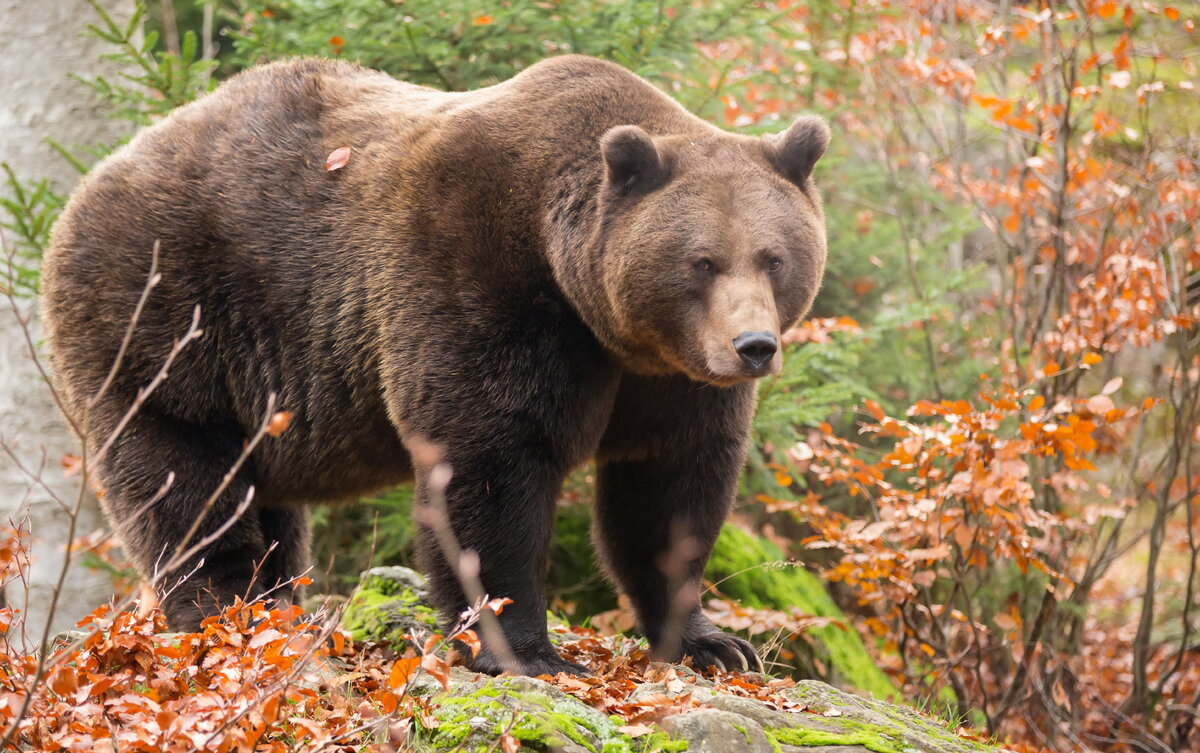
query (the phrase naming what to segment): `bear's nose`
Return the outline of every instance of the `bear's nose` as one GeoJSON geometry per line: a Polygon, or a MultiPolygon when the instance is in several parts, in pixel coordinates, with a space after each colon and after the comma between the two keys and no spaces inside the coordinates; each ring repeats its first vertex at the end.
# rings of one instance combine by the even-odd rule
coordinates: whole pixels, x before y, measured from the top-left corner
{"type": "Polygon", "coordinates": [[[759,371],[771,360],[778,348],[778,341],[772,333],[763,331],[745,332],[733,339],[733,346],[743,361],[755,371],[759,371]]]}

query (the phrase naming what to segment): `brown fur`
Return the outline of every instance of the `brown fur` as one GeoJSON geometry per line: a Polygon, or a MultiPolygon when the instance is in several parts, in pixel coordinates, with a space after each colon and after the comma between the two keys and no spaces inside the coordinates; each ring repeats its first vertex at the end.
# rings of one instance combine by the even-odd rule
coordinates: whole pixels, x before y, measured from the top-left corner
{"type": "MultiPolygon", "coordinates": [[[[295,417],[284,435],[261,444],[204,521],[201,536],[221,525],[253,485],[254,503],[247,515],[205,551],[203,567],[163,602],[173,628],[192,628],[220,603],[299,573],[308,554],[304,503],[348,500],[414,477],[406,442],[417,438],[441,445],[454,471],[447,498],[457,539],[481,555],[483,584],[491,595],[514,598],[501,623],[526,673],[580,669],[559,659],[546,638],[543,580],[553,505],[565,472],[592,457],[598,461],[596,542],[607,570],[632,599],[652,646],[670,659],[688,652],[702,664],[754,657],[747,643],[718,632],[701,615],[693,592],[674,634],[669,621],[672,584],[661,568],[670,542],[689,541],[678,583],[696,584],[733,495],[744,454],[757,377],[779,368],[779,355],[751,364],[732,344],[744,332],[775,338],[808,309],[822,276],[825,254],[822,206],[809,174],[829,134],[817,118],[801,118],[783,135],[759,139],[720,132],[619,66],[576,55],[546,60],[503,84],[470,93],[440,93],[343,63],[304,59],[252,69],[150,128],[92,172],[76,192],[59,223],[44,268],[44,311],[58,379],[77,420],[107,375],[148,274],[153,244],[161,242],[160,275],[115,382],[90,415],[84,440],[93,453],[155,372],[200,305],[204,337],[189,345],[100,465],[105,504],[129,554],[147,575],[176,546],[261,419],[270,393],[295,417]],[[326,172],[324,156],[343,145],[353,148],[347,167],[326,172]],[[175,485],[144,514],[134,515],[171,472],[175,485]],[[255,585],[250,574],[272,541],[279,542],[255,585]]],[[[465,606],[458,584],[426,534],[422,551],[439,604],[449,619],[465,606]]],[[[497,672],[497,658],[487,646],[474,666],[497,672]]],[[[416,470],[418,505],[426,493],[424,473],[416,470]]]]}

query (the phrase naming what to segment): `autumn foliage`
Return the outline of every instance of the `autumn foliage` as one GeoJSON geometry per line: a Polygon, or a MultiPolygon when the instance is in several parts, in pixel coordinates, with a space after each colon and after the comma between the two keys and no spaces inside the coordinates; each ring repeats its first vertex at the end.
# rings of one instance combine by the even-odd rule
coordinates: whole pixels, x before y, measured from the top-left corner
{"type": "MultiPolygon", "coordinates": [[[[1061,4],[858,2],[795,8],[788,16],[814,53],[788,76],[817,103],[837,110],[850,165],[874,167],[886,191],[868,196],[859,186],[831,186],[830,199],[854,208],[855,230],[866,237],[883,221],[893,226],[902,282],[885,293],[924,308],[900,328],[863,335],[907,338],[928,376],[920,390],[894,382],[880,399],[864,399],[855,414],[834,414],[788,448],[766,448],[786,488],[761,495],[771,510],[786,510],[808,529],[804,548],[830,551],[824,572],[852,595],[880,657],[912,694],[1032,750],[1181,750],[1200,743],[1195,728],[1200,676],[1196,631],[1200,490],[1191,459],[1198,435],[1195,273],[1200,265],[1197,106],[1194,88],[1195,8],[1093,1],[1061,4]],[[933,295],[926,244],[937,243],[959,211],[971,219],[937,264],[944,278],[965,269],[976,279],[933,295]]],[[[730,122],[750,122],[778,111],[777,94],[761,88],[727,105],[730,122]]],[[[757,55],[762,65],[779,67],[788,53],[772,49],[757,55]]],[[[796,340],[820,343],[809,326],[796,340]]]]}

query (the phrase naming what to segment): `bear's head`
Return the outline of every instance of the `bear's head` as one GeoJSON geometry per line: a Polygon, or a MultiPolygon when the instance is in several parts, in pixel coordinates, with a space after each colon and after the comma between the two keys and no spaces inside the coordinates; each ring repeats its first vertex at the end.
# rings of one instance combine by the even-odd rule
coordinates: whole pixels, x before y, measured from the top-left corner
{"type": "Polygon", "coordinates": [[[780,134],[754,138],[711,130],[699,136],[651,135],[637,125],[616,126],[603,135],[599,147],[606,169],[595,236],[594,270],[601,277],[611,337],[626,368],[643,373],[683,373],[698,381],[727,386],[780,371],[781,334],[808,311],[821,281],[827,256],[822,202],[810,173],[828,145],[830,133],[823,119],[805,115],[780,134]]]}

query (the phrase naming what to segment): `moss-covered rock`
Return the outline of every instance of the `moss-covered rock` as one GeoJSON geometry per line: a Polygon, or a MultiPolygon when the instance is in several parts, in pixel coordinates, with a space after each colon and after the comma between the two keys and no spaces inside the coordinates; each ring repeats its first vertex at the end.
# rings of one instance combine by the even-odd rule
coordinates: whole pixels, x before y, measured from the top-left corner
{"type": "Polygon", "coordinates": [[[775,737],[779,742],[802,746],[820,744],[858,744],[875,753],[934,753],[979,753],[996,748],[963,738],[949,730],[941,723],[925,716],[910,708],[847,693],[815,681],[804,681],[785,693],[815,713],[812,718],[820,721],[821,730],[810,725],[777,731],[775,737]]]}
{"type": "Polygon", "coordinates": [[[756,721],[717,709],[704,709],[693,712],[673,715],[662,720],[660,727],[673,738],[687,741],[689,753],[726,753],[730,751],[747,751],[751,753],[773,753],[773,746],[762,728],[756,721]]]}
{"type": "Polygon", "coordinates": [[[497,750],[497,740],[506,733],[515,737],[526,750],[569,753],[883,753],[1001,753],[998,748],[959,737],[940,724],[909,709],[849,694],[817,681],[806,681],[785,693],[802,704],[803,710],[781,711],[760,701],[726,694],[693,686],[671,692],[661,685],[643,686],[667,696],[689,693],[703,704],[697,709],[663,718],[652,733],[633,737],[623,732],[620,719],[607,716],[542,680],[522,677],[487,678],[457,668],[451,675],[451,690],[443,691],[434,682],[418,683],[421,695],[430,695],[430,715],[413,721],[412,749],[421,753],[479,753],[497,750]]]}
{"type": "MultiPolygon", "coordinates": [[[[782,552],[767,539],[753,535],[733,525],[725,525],[709,562],[706,577],[718,585],[721,592],[746,606],[775,609],[798,609],[808,615],[844,620],[845,616],[833,601],[819,578],[800,566],[775,565],[787,561],[782,552]]],[[[897,697],[897,689],[875,663],[855,631],[844,625],[828,625],[810,630],[818,655],[807,658],[811,669],[817,660],[828,669],[821,678],[835,684],[849,686],[878,698],[897,697]]],[[[789,647],[793,653],[802,657],[806,646],[796,643],[789,647]]]]}
{"type": "Polygon", "coordinates": [[[449,751],[479,752],[496,750],[496,740],[506,733],[520,741],[523,748],[533,751],[561,751],[565,753],[631,753],[644,750],[641,746],[635,747],[632,738],[621,733],[611,719],[541,680],[523,677],[487,678],[436,696],[431,716],[416,724],[414,746],[415,751],[449,751]]]}
{"type": "MultiPolygon", "coordinates": [[[[661,678],[672,668],[671,682],[646,683],[631,689],[628,683],[611,688],[624,703],[657,705],[662,697],[690,696],[673,707],[693,709],[667,717],[653,730],[624,728],[619,717],[610,717],[542,680],[523,677],[492,678],[458,667],[451,669],[448,691],[422,671],[407,686],[409,695],[424,697],[428,713],[414,717],[410,742],[413,750],[425,753],[496,751],[499,738],[507,733],[522,743],[522,750],[570,753],[704,753],[997,753],[997,749],[958,737],[939,723],[906,708],[840,691],[821,682],[807,681],[782,692],[793,702],[789,711],[781,698],[772,704],[738,695],[737,685],[708,679],[679,667],[651,664],[646,673],[661,678]]],[[[434,616],[426,601],[425,579],[405,568],[380,568],[364,573],[361,588],[345,611],[344,624],[359,639],[379,638],[398,641],[402,633],[434,629],[434,616]]],[[[562,633],[562,640],[607,640],[614,654],[630,642],[562,633]]],[[[759,584],[773,598],[792,598],[786,590],[772,592],[779,584],[759,584]]],[[[749,541],[731,538],[739,547],[749,547],[749,541]]]]}
{"type": "Polygon", "coordinates": [[[364,571],[359,586],[346,605],[342,615],[341,625],[357,641],[380,641],[390,643],[397,647],[404,643],[403,635],[435,632],[438,626],[436,613],[428,604],[428,593],[424,577],[411,569],[402,567],[379,567],[364,571]]]}

